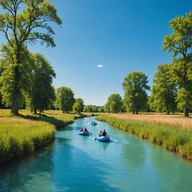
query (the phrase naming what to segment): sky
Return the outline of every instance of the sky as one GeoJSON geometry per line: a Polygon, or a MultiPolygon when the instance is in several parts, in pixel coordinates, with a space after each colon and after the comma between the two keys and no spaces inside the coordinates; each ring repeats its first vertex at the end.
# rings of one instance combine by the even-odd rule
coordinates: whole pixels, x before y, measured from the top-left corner
{"type": "Polygon", "coordinates": [[[148,85],[152,87],[154,75],[157,69],[158,65],[166,63],[171,63],[172,59],[172,54],[164,51],[162,43],[164,39],[164,34],[171,34],[172,30],[169,26],[169,21],[174,18],[180,15],[186,16],[186,13],[190,12],[192,8],[192,0],[50,0],[55,6],[59,15],[62,20],[62,28],[56,25],[52,25],[55,32],[55,38],[56,48],[49,48],[35,44],[30,50],[42,53],[50,62],[56,73],[56,78],[53,82],[54,87],[58,88],[62,86],[68,87],[73,90],[75,98],[82,98],[85,105],[94,105],[101,106],[105,104],[109,96],[114,93],[118,93],[123,97],[122,83],[127,75],[134,71],[142,72],[147,76],[149,81],[148,85]]]}

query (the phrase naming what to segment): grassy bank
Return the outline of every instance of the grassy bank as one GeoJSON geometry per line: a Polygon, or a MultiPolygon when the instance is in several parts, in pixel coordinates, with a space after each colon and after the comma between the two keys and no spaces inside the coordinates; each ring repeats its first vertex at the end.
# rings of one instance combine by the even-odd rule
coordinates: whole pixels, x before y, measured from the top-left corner
{"type": "Polygon", "coordinates": [[[25,110],[20,110],[20,115],[16,117],[10,115],[10,110],[0,110],[0,165],[12,159],[19,158],[40,148],[53,141],[56,129],[54,128],[59,128],[63,127],[67,124],[72,123],[75,119],[80,117],[80,115],[70,114],[64,114],[60,111],[47,111],[43,114],[39,115],[32,115],[29,111],[25,110]]]}
{"type": "Polygon", "coordinates": [[[15,118],[11,118],[7,117],[8,118],[0,118],[0,164],[5,163],[5,162],[14,158],[18,158],[23,156],[34,151],[35,150],[49,143],[54,139],[55,127],[52,125],[48,123],[22,119],[15,118]]]}
{"type": "Polygon", "coordinates": [[[161,145],[165,148],[169,150],[177,153],[183,157],[192,160],[192,130],[190,129],[185,129],[181,128],[176,125],[172,125],[150,122],[145,122],[134,120],[118,119],[120,118],[111,117],[106,115],[102,115],[97,117],[97,120],[104,121],[115,127],[116,127],[122,130],[138,136],[144,139],[147,139],[154,143],[161,145]]]}

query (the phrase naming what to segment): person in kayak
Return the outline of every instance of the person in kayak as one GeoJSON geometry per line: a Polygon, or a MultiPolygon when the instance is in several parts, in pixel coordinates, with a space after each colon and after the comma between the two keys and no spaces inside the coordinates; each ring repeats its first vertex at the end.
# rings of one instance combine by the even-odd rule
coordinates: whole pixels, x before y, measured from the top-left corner
{"type": "Polygon", "coordinates": [[[107,135],[107,133],[104,129],[102,135],[105,136],[107,135]]]}
{"type": "Polygon", "coordinates": [[[101,130],[98,134],[99,137],[103,135],[103,132],[101,130]]]}
{"type": "Polygon", "coordinates": [[[87,128],[85,126],[84,131],[84,132],[88,132],[87,128]]]}

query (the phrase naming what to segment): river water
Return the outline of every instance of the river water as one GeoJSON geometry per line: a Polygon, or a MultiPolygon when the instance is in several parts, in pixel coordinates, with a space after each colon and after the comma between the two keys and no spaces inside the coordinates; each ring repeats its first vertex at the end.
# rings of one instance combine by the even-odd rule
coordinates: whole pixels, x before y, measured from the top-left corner
{"type": "Polygon", "coordinates": [[[111,126],[106,123],[97,121],[98,125],[94,126],[89,123],[96,120],[92,117],[88,118],[77,119],[74,123],[69,125],[64,129],[57,132],[55,142],[44,149],[39,151],[32,155],[10,163],[0,168],[0,192],[78,192],[82,191],[85,192],[154,192],[192,192],[192,162],[183,159],[175,154],[149,142],[123,132],[111,126]],[[105,129],[112,139],[111,143],[103,143],[94,139],[99,131],[105,129]],[[92,135],[88,136],[82,136],[78,135],[78,130],[85,125],[92,135]]]}

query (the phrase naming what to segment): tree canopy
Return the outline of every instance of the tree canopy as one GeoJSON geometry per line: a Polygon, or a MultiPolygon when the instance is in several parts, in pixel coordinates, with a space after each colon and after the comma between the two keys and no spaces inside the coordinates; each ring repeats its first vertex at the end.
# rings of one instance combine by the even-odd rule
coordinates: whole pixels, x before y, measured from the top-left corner
{"type": "Polygon", "coordinates": [[[52,85],[53,78],[57,77],[52,67],[48,61],[44,57],[44,56],[38,53],[36,53],[32,55],[33,66],[34,65],[30,78],[30,89],[27,93],[27,104],[31,109],[31,111],[35,113],[36,113],[38,109],[40,113],[49,108],[51,104],[55,99],[55,90],[53,86],[52,85]]]}
{"type": "Polygon", "coordinates": [[[106,112],[115,113],[121,112],[123,104],[123,103],[122,99],[120,95],[116,93],[112,94],[108,97],[107,103],[105,105],[105,110],[106,112]]]}
{"type": "Polygon", "coordinates": [[[179,86],[179,88],[176,99],[177,100],[179,109],[183,110],[184,112],[184,116],[189,116],[189,112],[192,108],[192,54],[192,12],[191,12],[187,14],[186,13],[186,17],[182,16],[179,16],[175,18],[170,21],[170,27],[173,28],[173,33],[170,35],[165,35],[165,38],[163,42],[163,49],[173,53],[172,74],[174,82],[179,86]]]}
{"type": "Polygon", "coordinates": [[[153,80],[154,84],[152,87],[150,99],[150,103],[151,109],[158,110],[156,111],[162,112],[166,111],[168,115],[171,112],[169,111],[175,112],[176,110],[176,102],[175,97],[176,99],[177,88],[176,84],[173,83],[171,79],[171,65],[165,64],[161,64],[163,65],[159,65],[157,71],[153,80]]]}
{"type": "Polygon", "coordinates": [[[146,90],[150,90],[150,88],[147,84],[148,82],[148,78],[144,73],[140,72],[132,72],[126,76],[123,83],[122,82],[122,86],[124,90],[124,106],[125,106],[127,111],[132,111],[130,112],[138,114],[139,111],[142,110],[146,109],[147,105],[147,95],[146,90]]]}
{"type": "Polygon", "coordinates": [[[73,106],[73,111],[76,113],[81,114],[79,113],[83,112],[84,107],[84,103],[83,99],[79,98],[77,98],[76,97],[75,102],[73,106]]]}
{"type": "Polygon", "coordinates": [[[67,112],[72,111],[73,104],[75,103],[74,93],[73,92],[70,88],[66,87],[61,87],[56,90],[56,106],[57,108],[62,110],[62,112],[64,112],[69,113],[67,112]]]}

